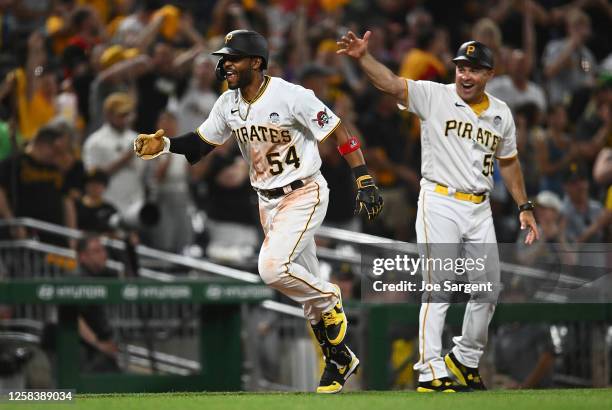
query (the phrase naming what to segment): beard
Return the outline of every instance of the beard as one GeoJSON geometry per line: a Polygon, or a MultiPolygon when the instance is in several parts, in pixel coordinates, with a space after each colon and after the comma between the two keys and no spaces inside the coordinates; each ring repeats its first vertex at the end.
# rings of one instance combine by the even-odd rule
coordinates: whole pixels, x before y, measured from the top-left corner
{"type": "Polygon", "coordinates": [[[253,78],[253,70],[250,69],[237,73],[238,77],[238,81],[233,85],[228,84],[228,88],[232,90],[239,89],[243,88],[247,86],[252,82],[253,78]]]}

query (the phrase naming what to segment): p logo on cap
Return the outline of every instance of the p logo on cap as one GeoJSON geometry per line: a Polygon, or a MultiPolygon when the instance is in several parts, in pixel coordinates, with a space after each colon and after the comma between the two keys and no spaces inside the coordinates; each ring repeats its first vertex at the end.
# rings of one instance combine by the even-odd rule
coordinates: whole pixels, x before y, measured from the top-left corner
{"type": "Polygon", "coordinates": [[[466,54],[468,55],[472,55],[473,54],[475,50],[475,46],[471,45],[469,45],[466,50],[466,54]]]}
{"type": "Polygon", "coordinates": [[[232,39],[233,35],[232,33],[228,33],[225,38],[225,44],[227,44],[232,39]]]}

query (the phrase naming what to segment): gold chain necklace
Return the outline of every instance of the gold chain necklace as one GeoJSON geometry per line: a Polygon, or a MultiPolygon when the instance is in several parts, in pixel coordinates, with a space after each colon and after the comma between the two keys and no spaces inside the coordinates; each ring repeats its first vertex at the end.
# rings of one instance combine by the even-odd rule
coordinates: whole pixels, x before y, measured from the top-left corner
{"type": "MultiPolygon", "coordinates": [[[[250,113],[251,106],[254,101],[252,102],[247,102],[247,109],[245,117],[243,118],[241,114],[240,106],[240,102],[242,99],[241,97],[238,102],[238,114],[240,119],[245,122],[247,121],[249,113],[250,113]]],[[[266,82],[266,80],[265,75],[262,82],[263,83],[261,83],[254,99],[255,101],[259,95],[262,88],[266,82]]],[[[246,103],[246,99],[244,99],[245,101],[246,103]]],[[[241,94],[240,95],[242,98],[241,94]]]]}

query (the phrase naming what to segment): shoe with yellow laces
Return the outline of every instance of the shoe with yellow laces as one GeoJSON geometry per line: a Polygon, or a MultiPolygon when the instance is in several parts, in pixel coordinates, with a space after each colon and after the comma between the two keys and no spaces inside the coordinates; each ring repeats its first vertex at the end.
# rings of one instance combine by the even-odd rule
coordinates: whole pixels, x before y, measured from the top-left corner
{"type": "Polygon", "coordinates": [[[321,314],[327,339],[331,345],[339,345],[344,340],[347,329],[347,319],[342,306],[342,301],[339,288],[335,285],[334,285],[337,289],[338,303],[330,310],[321,314]]]}
{"type": "Polygon", "coordinates": [[[467,367],[460,362],[452,352],[449,352],[444,358],[445,363],[448,368],[456,379],[461,385],[466,386],[474,390],[487,390],[484,384],[477,368],[467,367]]]}

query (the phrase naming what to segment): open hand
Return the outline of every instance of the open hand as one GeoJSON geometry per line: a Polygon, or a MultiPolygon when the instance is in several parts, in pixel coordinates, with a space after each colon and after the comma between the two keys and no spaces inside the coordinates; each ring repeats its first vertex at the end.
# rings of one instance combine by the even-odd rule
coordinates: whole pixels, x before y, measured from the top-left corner
{"type": "Polygon", "coordinates": [[[335,53],[346,55],[358,59],[362,58],[367,52],[368,48],[368,42],[371,35],[371,31],[367,31],[362,38],[357,37],[352,31],[348,31],[346,35],[342,36],[340,40],[336,43],[340,48],[335,53]]]}
{"type": "Polygon", "coordinates": [[[533,212],[531,211],[524,211],[519,214],[519,218],[521,227],[521,230],[529,229],[528,233],[525,240],[525,244],[530,245],[535,241],[539,239],[539,233],[533,212]]]}

